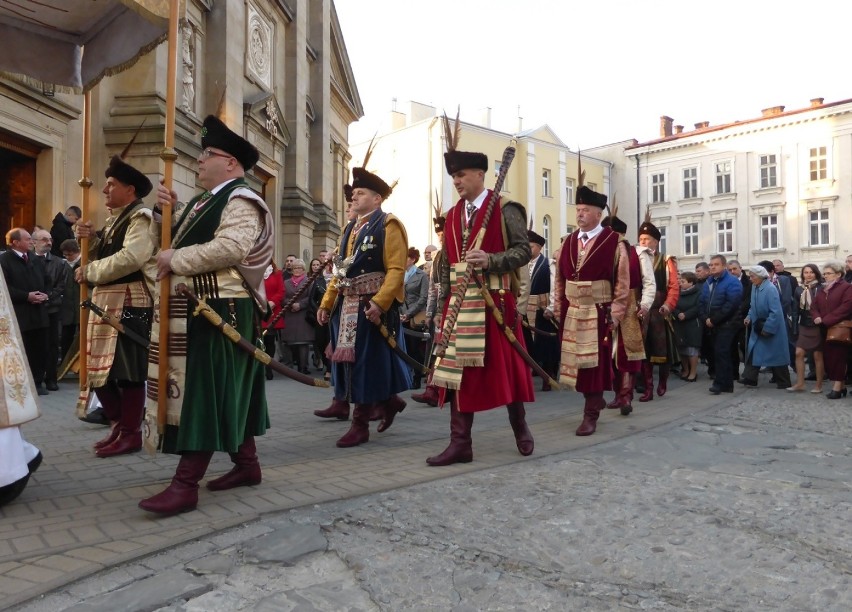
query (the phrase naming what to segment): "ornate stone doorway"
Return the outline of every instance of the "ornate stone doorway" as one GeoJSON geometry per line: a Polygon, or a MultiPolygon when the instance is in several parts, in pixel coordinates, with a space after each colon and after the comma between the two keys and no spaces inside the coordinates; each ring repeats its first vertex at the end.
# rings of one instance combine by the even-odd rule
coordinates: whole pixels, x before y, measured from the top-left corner
{"type": "MultiPolygon", "coordinates": [[[[39,148],[10,134],[0,132],[0,231],[3,235],[13,227],[22,227],[31,232],[36,222],[36,159],[40,152],[39,148]]],[[[43,219],[41,223],[49,227],[50,219],[43,219]]]]}

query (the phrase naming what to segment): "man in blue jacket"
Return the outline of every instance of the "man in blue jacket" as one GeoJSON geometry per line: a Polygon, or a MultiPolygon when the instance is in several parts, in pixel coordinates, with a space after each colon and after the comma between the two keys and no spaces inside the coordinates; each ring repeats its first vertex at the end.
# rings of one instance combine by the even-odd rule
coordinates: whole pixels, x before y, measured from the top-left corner
{"type": "Polygon", "coordinates": [[[705,283],[699,301],[699,317],[713,336],[715,375],[714,383],[709,389],[710,393],[717,395],[723,392],[733,392],[733,370],[730,354],[741,321],[736,318],[741,304],[743,291],[741,282],[726,270],[726,258],[722,255],[714,255],[709,262],[711,275],[705,283]]]}

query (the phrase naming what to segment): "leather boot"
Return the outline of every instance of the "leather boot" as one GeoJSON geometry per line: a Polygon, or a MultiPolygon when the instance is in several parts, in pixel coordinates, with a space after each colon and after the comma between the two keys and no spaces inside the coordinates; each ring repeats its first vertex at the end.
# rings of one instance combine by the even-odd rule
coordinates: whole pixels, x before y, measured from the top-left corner
{"type": "Polygon", "coordinates": [[[392,424],[396,415],[402,412],[405,408],[407,404],[396,393],[387,400],[381,404],[384,412],[384,417],[376,429],[380,433],[386,431],[392,424]]]}
{"type": "Polygon", "coordinates": [[[257,457],[254,437],[248,435],[235,453],[229,453],[234,466],[228,473],[207,483],[207,488],[212,491],[221,491],[243,486],[252,486],[259,485],[262,480],[261,469],[257,457]]]}
{"type": "Polygon", "coordinates": [[[122,397],[121,392],[115,382],[108,382],[106,385],[92,389],[95,393],[103,409],[104,416],[111,422],[117,422],[120,418],[122,410],[122,397]]]}
{"type": "Polygon", "coordinates": [[[518,450],[522,456],[528,456],[532,454],[534,450],[534,440],[532,435],[525,420],[525,408],[523,402],[516,402],[507,405],[507,409],[509,416],[509,421],[514,433],[518,450]]]}
{"type": "Polygon", "coordinates": [[[411,399],[419,403],[425,403],[430,406],[436,407],[438,402],[438,387],[432,384],[427,384],[427,385],[423,393],[419,394],[412,394],[411,399]]]}
{"type": "Polygon", "coordinates": [[[138,505],[142,510],[167,516],[193,510],[197,507],[199,482],[204,476],[212,456],[212,452],[206,451],[189,451],[183,453],[171,483],[165,490],[149,498],[140,501],[138,505]]]}
{"type": "Polygon", "coordinates": [[[575,432],[577,436],[587,436],[596,432],[596,423],[600,413],[606,404],[602,393],[590,393],[584,394],[585,400],[583,421],[575,432]]]}
{"type": "Polygon", "coordinates": [[[312,413],[316,416],[323,418],[335,418],[339,420],[349,420],[350,408],[348,401],[340,400],[335,398],[329,407],[323,410],[316,410],[312,413]]]}
{"type": "Polygon", "coordinates": [[[670,370],[670,364],[661,364],[659,367],[659,378],[657,387],[656,391],[658,396],[663,397],[667,390],[667,381],[669,376],[670,370]]]}
{"type": "Polygon", "coordinates": [[[623,376],[617,397],[619,404],[621,415],[628,416],[633,410],[632,405],[634,378],[635,374],[631,373],[625,373],[623,376]]]}
{"type": "Polygon", "coordinates": [[[355,404],[352,415],[352,422],[349,430],[336,443],[337,447],[344,448],[356,446],[365,443],[369,440],[369,419],[371,404],[355,404]]]}
{"type": "Polygon", "coordinates": [[[93,444],[93,449],[97,450],[106,446],[112,443],[119,437],[120,433],[120,429],[117,420],[111,423],[110,431],[105,437],[98,441],[93,444]]]}
{"type": "Polygon", "coordinates": [[[384,420],[385,416],[385,410],[383,402],[378,402],[370,405],[369,416],[369,421],[371,422],[384,420]]]}
{"type": "Polygon", "coordinates": [[[462,413],[457,410],[455,398],[451,404],[451,415],[450,426],[451,436],[449,446],[440,454],[426,459],[427,464],[431,466],[444,466],[459,463],[468,463],[472,461],[472,445],[471,432],[474,413],[462,413]]]}
{"type": "Polygon", "coordinates": [[[638,401],[642,402],[652,401],[653,397],[653,365],[650,361],[646,360],[642,362],[642,373],[644,381],[645,389],[638,401]]]}
{"type": "Polygon", "coordinates": [[[122,403],[121,416],[119,420],[119,437],[111,443],[96,450],[96,456],[104,458],[137,452],[142,448],[141,426],[145,408],[145,386],[140,386],[122,388],[122,403]]]}
{"type": "Polygon", "coordinates": [[[616,409],[621,407],[622,405],[619,393],[620,388],[621,389],[623,378],[623,373],[615,369],[613,380],[613,387],[616,392],[616,394],[612,401],[608,403],[606,407],[609,409],[616,409]]]}

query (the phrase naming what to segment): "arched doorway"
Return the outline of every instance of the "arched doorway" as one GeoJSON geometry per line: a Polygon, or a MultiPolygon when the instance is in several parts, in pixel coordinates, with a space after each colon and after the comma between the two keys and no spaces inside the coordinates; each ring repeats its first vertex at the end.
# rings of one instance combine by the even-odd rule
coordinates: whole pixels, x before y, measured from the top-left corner
{"type": "Polygon", "coordinates": [[[38,147],[10,134],[0,132],[0,230],[3,236],[13,227],[23,227],[31,232],[36,221],[36,160],[40,152],[38,147]]]}

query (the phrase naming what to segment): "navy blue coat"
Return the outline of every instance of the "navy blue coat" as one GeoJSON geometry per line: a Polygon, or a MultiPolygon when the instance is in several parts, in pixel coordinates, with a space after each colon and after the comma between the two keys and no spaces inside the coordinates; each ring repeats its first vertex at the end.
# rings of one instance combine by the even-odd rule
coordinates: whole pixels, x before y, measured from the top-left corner
{"type": "Polygon", "coordinates": [[[742,323],[737,316],[742,300],[743,288],[740,281],[725,269],[718,278],[712,276],[707,278],[703,286],[699,303],[700,320],[703,324],[708,317],[715,327],[725,326],[736,327],[742,323]]]}

